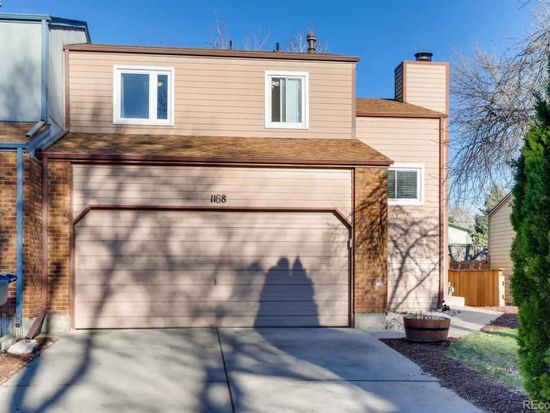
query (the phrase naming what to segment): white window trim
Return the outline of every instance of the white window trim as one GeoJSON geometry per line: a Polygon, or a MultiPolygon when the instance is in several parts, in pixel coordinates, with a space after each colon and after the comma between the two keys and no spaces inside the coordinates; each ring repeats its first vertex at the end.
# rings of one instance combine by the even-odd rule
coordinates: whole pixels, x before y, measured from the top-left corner
{"type": "Polygon", "coordinates": [[[398,198],[388,198],[388,205],[403,205],[420,206],[424,205],[424,199],[425,165],[416,163],[396,163],[390,166],[388,170],[393,170],[418,171],[418,178],[417,197],[416,199],[398,198]]]}
{"type": "Polygon", "coordinates": [[[135,66],[121,65],[113,65],[113,124],[132,125],[174,126],[174,108],[175,104],[174,100],[175,94],[174,90],[175,84],[175,69],[171,67],[135,66]],[[167,110],[168,119],[156,119],[157,107],[157,99],[153,98],[157,94],[156,82],[152,81],[149,82],[149,119],[121,118],[121,78],[123,73],[147,74],[149,75],[168,74],[168,81],[169,85],[168,89],[167,110]],[[155,118],[151,117],[155,114],[155,118]]]}
{"type": "Polygon", "coordinates": [[[270,71],[265,71],[265,128],[292,129],[309,129],[309,72],[270,71]],[[271,78],[278,77],[300,79],[302,80],[302,99],[303,121],[299,123],[283,122],[271,122],[271,78]]]}

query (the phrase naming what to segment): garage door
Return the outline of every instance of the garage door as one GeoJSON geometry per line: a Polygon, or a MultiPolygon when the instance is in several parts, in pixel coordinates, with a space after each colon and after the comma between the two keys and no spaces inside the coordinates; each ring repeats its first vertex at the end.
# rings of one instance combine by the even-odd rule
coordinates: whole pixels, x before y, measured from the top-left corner
{"type": "Polygon", "coordinates": [[[75,225],[75,328],[226,326],[344,326],[348,324],[349,300],[349,229],[333,213],[237,211],[203,211],[92,209],[75,225]]]}

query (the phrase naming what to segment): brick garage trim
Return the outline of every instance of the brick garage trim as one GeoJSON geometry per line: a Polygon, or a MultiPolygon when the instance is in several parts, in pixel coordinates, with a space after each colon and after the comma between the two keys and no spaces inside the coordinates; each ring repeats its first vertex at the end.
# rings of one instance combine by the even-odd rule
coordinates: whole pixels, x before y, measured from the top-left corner
{"type": "Polygon", "coordinates": [[[48,161],[48,202],[47,206],[48,238],[47,242],[48,260],[47,288],[48,294],[48,311],[53,314],[69,314],[71,303],[70,292],[71,278],[70,274],[71,258],[71,227],[72,223],[71,210],[71,189],[72,183],[71,164],[67,162],[48,161]]]}
{"type": "Polygon", "coordinates": [[[384,313],[387,308],[388,254],[388,213],[387,190],[387,168],[376,168],[356,168],[354,180],[354,281],[353,285],[354,297],[354,313],[384,313]]]}
{"type": "Polygon", "coordinates": [[[29,156],[25,156],[24,193],[24,284],[23,307],[23,318],[32,318],[37,316],[41,306],[41,278],[42,238],[41,234],[42,218],[42,190],[41,186],[42,178],[42,169],[40,163],[29,156]]]}

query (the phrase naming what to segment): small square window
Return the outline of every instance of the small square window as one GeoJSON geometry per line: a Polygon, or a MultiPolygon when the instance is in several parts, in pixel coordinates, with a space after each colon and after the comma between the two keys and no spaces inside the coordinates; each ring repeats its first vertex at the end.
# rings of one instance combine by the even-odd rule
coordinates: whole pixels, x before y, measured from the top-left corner
{"type": "Polygon", "coordinates": [[[393,165],[388,171],[388,200],[390,204],[397,205],[421,205],[423,202],[423,166],[419,165],[409,165],[403,164],[401,165],[393,165]]]}
{"type": "Polygon", "coordinates": [[[151,125],[173,125],[173,69],[169,68],[146,68],[124,67],[114,66],[113,99],[113,123],[118,124],[151,125]]]}
{"type": "Polygon", "coordinates": [[[308,73],[286,72],[266,72],[266,128],[307,128],[307,113],[308,99],[307,95],[308,85],[308,73]]]}

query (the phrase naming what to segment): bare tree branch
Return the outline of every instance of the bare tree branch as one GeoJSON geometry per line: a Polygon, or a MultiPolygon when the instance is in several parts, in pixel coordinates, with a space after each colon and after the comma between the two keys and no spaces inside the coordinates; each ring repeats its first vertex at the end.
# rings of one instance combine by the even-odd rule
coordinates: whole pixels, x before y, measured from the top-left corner
{"type": "Polygon", "coordinates": [[[214,29],[212,37],[207,41],[208,47],[215,49],[228,49],[230,44],[229,43],[229,39],[227,34],[227,30],[225,25],[215,14],[214,25],[214,29]]]}
{"type": "Polygon", "coordinates": [[[268,32],[264,34],[260,28],[257,32],[251,35],[244,38],[242,42],[242,50],[265,50],[266,46],[270,40],[271,34],[268,32]]]}
{"type": "Polygon", "coordinates": [[[455,156],[451,164],[451,190],[455,202],[484,195],[495,183],[507,188],[511,185],[512,165],[521,148],[524,136],[532,124],[536,94],[545,89],[547,74],[546,68],[550,51],[550,0],[541,0],[533,10],[534,29],[529,35],[514,44],[503,56],[497,57],[476,48],[469,57],[460,56],[454,68],[451,89],[453,101],[452,126],[455,156]]]}

